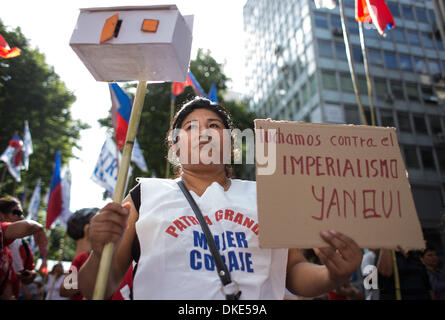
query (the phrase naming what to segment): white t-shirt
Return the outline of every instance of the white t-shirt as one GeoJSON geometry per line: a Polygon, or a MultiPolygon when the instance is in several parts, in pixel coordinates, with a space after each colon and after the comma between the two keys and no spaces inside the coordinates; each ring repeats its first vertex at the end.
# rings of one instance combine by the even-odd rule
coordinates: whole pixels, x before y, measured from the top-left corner
{"type": "MultiPolygon", "coordinates": [[[[140,244],[140,257],[133,285],[134,299],[226,299],[221,292],[221,282],[219,278],[204,235],[191,207],[177,184],[178,180],[158,179],[139,179],[141,186],[141,204],[136,229],[140,244]]],[[[260,249],[258,239],[258,224],[256,190],[256,182],[237,180],[231,180],[231,186],[227,192],[216,182],[210,185],[201,197],[190,191],[207,222],[230,273],[232,280],[238,282],[241,292],[241,299],[283,299],[285,291],[285,280],[288,249],[260,249]]]]}

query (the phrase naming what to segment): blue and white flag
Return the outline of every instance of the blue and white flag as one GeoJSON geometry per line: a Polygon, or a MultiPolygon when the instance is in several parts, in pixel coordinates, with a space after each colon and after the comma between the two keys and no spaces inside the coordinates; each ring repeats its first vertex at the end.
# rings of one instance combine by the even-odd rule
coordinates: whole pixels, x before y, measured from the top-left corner
{"type": "MultiPolygon", "coordinates": [[[[91,178],[94,182],[105,188],[110,195],[113,195],[114,193],[118,175],[118,164],[121,160],[121,156],[120,152],[117,152],[116,144],[114,142],[111,137],[108,136],[105,142],[102,147],[100,154],[92,175],[91,178]],[[117,158],[117,154],[119,154],[119,161],[117,158]]],[[[130,165],[129,170],[128,177],[130,177],[132,170],[130,165]]]]}
{"type": "Polygon", "coordinates": [[[0,157],[0,160],[6,163],[7,166],[10,173],[17,182],[21,182],[21,174],[20,172],[24,167],[22,163],[23,142],[18,135],[17,131],[13,137],[10,141],[8,146],[4,152],[0,157]]]}
{"type": "Polygon", "coordinates": [[[144,158],[143,154],[137,139],[135,139],[135,143],[133,148],[132,153],[131,161],[135,163],[139,169],[140,169],[145,172],[148,171],[147,165],[144,158]]]}
{"type": "Polygon", "coordinates": [[[28,122],[29,121],[25,120],[24,135],[23,148],[24,162],[24,166],[25,170],[29,170],[29,157],[33,152],[33,147],[31,135],[29,128],[28,122]]]}
{"type": "Polygon", "coordinates": [[[70,210],[70,206],[71,184],[71,173],[69,167],[63,167],[62,170],[62,211],[56,222],[59,225],[66,229],[68,220],[71,217],[72,213],[70,210]]]}
{"type": "Polygon", "coordinates": [[[40,207],[41,189],[41,179],[39,178],[33,192],[32,196],[28,205],[28,211],[27,220],[32,220],[37,221],[38,217],[38,212],[40,207]]]}

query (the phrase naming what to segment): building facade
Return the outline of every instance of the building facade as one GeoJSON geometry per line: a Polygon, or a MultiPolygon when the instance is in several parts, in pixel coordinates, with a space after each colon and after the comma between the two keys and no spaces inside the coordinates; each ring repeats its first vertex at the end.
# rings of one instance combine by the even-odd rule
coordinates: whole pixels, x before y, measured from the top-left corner
{"type": "MultiPolygon", "coordinates": [[[[400,147],[408,172],[414,199],[426,240],[434,244],[443,256],[445,241],[444,221],[445,207],[445,51],[432,0],[388,0],[387,3],[395,19],[396,27],[383,38],[370,24],[365,24],[364,29],[370,70],[374,92],[373,98],[377,125],[397,127],[400,147]]],[[[348,66],[341,25],[340,9],[316,9],[312,0],[248,0],[244,8],[244,25],[246,37],[246,85],[248,89],[249,106],[257,112],[258,116],[281,120],[334,123],[362,124],[348,66]]],[[[354,0],[344,0],[347,28],[349,32],[352,54],[362,100],[369,123],[371,118],[358,26],[355,20],[354,0]]]]}

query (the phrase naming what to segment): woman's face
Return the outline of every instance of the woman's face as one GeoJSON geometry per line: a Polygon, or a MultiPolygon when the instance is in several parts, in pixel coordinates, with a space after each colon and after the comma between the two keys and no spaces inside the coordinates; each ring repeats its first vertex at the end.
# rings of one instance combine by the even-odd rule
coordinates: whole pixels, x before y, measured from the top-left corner
{"type": "Polygon", "coordinates": [[[224,147],[227,147],[227,138],[229,145],[229,155],[230,153],[230,133],[226,129],[222,120],[218,114],[207,109],[196,109],[187,116],[182,123],[178,143],[179,150],[177,151],[181,164],[185,169],[191,165],[220,165],[224,166],[224,147]]]}

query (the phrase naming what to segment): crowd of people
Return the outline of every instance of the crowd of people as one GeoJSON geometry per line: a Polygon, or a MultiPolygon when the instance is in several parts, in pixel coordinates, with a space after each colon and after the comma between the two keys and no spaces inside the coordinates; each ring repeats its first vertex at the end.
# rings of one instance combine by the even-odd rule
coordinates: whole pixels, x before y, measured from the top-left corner
{"type": "Polygon", "coordinates": [[[19,202],[13,198],[0,199],[1,236],[0,249],[0,299],[66,299],[79,300],[92,298],[103,248],[108,243],[114,243],[111,265],[104,298],[111,299],[276,299],[382,300],[405,299],[445,299],[445,274],[441,272],[436,250],[430,246],[423,252],[405,251],[400,247],[394,255],[392,250],[380,249],[362,250],[354,240],[339,232],[324,231],[320,235],[327,247],[308,250],[288,249],[265,249],[259,247],[258,234],[245,226],[258,220],[255,182],[232,179],[230,166],[221,161],[217,163],[191,163],[192,152],[203,149],[210,143],[222,143],[226,129],[233,129],[233,123],[229,113],[225,108],[206,99],[197,98],[183,106],[172,120],[167,140],[176,157],[177,179],[139,179],[139,184],[132,189],[122,204],[110,203],[102,208],[87,208],[79,210],[72,215],[67,223],[67,234],[76,241],[76,255],[69,270],[64,270],[62,264],[56,264],[48,275],[41,268],[36,272],[32,255],[24,237],[33,236],[42,256],[46,256],[47,239],[42,226],[36,222],[23,220],[23,211],[19,202]],[[225,212],[225,219],[210,219],[209,215],[200,217],[200,209],[206,212],[225,212]],[[183,139],[188,141],[186,150],[177,146],[183,139]],[[216,132],[216,136],[206,134],[210,129],[216,132]],[[190,133],[200,127],[198,136],[190,133]],[[245,216],[244,223],[237,218],[245,216]]]}

